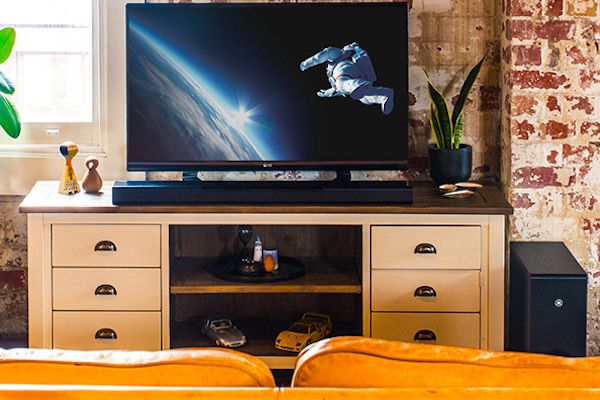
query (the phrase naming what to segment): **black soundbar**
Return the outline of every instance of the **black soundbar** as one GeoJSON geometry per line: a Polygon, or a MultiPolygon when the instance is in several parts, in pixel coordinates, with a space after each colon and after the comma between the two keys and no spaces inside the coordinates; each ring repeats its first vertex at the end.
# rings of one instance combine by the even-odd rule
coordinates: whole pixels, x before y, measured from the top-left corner
{"type": "Polygon", "coordinates": [[[112,199],[114,205],[288,205],[391,205],[412,203],[412,187],[403,181],[352,181],[348,182],[286,181],[249,182],[239,181],[200,181],[194,182],[172,181],[116,181],[113,186],[112,199]]]}

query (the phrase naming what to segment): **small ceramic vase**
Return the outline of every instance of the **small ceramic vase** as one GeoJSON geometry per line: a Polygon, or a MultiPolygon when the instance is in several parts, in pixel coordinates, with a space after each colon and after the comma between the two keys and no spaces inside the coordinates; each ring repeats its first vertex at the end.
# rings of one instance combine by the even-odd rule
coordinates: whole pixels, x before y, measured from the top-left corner
{"type": "Polygon", "coordinates": [[[102,186],[102,180],[97,170],[99,164],[99,160],[95,157],[91,156],[86,159],[85,164],[88,169],[83,178],[82,182],[82,186],[85,191],[90,194],[96,194],[101,190],[102,186]]]}

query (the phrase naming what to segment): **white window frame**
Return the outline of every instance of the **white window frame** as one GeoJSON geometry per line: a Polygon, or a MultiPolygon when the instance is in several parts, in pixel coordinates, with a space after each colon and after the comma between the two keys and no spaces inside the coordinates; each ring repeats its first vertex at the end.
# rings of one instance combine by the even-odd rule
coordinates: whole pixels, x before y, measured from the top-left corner
{"type": "MultiPolygon", "coordinates": [[[[23,122],[22,130],[32,135],[37,139],[45,137],[47,129],[58,129],[69,133],[65,139],[77,142],[81,155],[95,155],[101,157],[106,157],[106,125],[107,111],[106,106],[108,93],[106,84],[107,60],[107,51],[104,45],[107,41],[107,2],[115,0],[92,0],[92,94],[93,98],[92,105],[92,113],[93,117],[92,126],[88,123],[79,123],[23,122]],[[81,131],[82,140],[74,136],[73,131],[81,131]]],[[[16,143],[2,143],[0,147],[0,157],[41,158],[48,157],[53,159],[56,155],[56,144],[16,143]]]]}
{"type": "MultiPolygon", "coordinates": [[[[94,31],[94,45],[97,52],[94,62],[94,68],[99,68],[94,88],[100,92],[93,112],[98,112],[98,125],[91,143],[76,142],[80,151],[74,160],[75,174],[80,180],[86,170],[84,164],[85,158],[90,155],[100,158],[99,171],[104,181],[123,179],[143,179],[144,173],[130,173],[126,171],[126,159],[125,114],[126,100],[125,77],[125,7],[127,3],[144,3],[144,0],[92,0],[97,8],[93,23],[98,27],[94,31]]],[[[59,153],[57,144],[9,144],[0,146],[0,194],[27,194],[35,182],[41,180],[60,180],[64,167],[64,160],[59,153]]]]}

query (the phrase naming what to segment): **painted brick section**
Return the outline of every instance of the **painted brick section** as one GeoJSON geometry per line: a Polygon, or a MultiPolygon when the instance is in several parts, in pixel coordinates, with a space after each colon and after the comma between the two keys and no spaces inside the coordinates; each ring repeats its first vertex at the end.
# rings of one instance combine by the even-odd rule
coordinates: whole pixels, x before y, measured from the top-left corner
{"type": "Polygon", "coordinates": [[[569,79],[564,75],[553,72],[525,71],[519,70],[517,71],[512,71],[512,81],[513,85],[522,89],[556,89],[570,85],[565,85],[569,79]]]}
{"type": "Polygon", "coordinates": [[[600,139],[600,123],[596,122],[594,122],[584,121],[581,125],[581,130],[580,132],[584,139],[584,140],[588,139],[592,140],[596,139],[600,139]]]}
{"type": "Polygon", "coordinates": [[[544,14],[548,16],[561,16],[563,13],[563,4],[564,0],[547,0],[547,4],[546,9],[544,14]]]}
{"type": "Polygon", "coordinates": [[[553,140],[560,139],[564,139],[568,137],[570,130],[569,125],[561,122],[551,120],[547,122],[542,124],[543,129],[547,139],[548,138],[553,140]]]}
{"type": "Polygon", "coordinates": [[[538,167],[523,167],[515,170],[513,176],[513,185],[518,188],[542,188],[550,186],[571,186],[575,181],[575,169],[564,169],[552,167],[540,166],[538,167]]]}
{"type": "Polygon", "coordinates": [[[573,16],[587,16],[589,17],[597,15],[598,4],[596,0],[567,0],[567,14],[573,16]]]}
{"type": "Polygon", "coordinates": [[[538,100],[536,98],[529,96],[514,96],[512,100],[512,106],[511,111],[513,116],[529,115],[533,115],[536,111],[535,109],[538,104],[538,100]]]}
{"type": "Polygon", "coordinates": [[[541,12],[541,2],[535,2],[527,0],[511,0],[510,4],[511,10],[513,16],[530,16],[539,15],[541,12]]]}
{"type": "Polygon", "coordinates": [[[579,110],[588,115],[592,115],[595,110],[595,101],[593,98],[582,96],[567,96],[566,98],[570,103],[570,107],[572,112],[579,110]]]}
{"type": "Polygon", "coordinates": [[[588,354],[600,355],[600,148],[592,143],[600,141],[600,56],[600,17],[598,0],[523,0],[518,13],[506,7],[503,22],[506,32],[502,37],[503,99],[504,117],[502,140],[513,152],[502,155],[502,178],[516,212],[510,219],[509,240],[564,241],[589,275],[588,354]],[[532,13],[528,16],[524,15],[528,10],[532,13]],[[537,48],[541,56],[538,61],[537,48]]]}
{"type": "Polygon", "coordinates": [[[511,20],[506,23],[510,28],[510,30],[507,30],[507,34],[509,41],[511,38],[518,39],[535,39],[535,23],[530,20],[511,20]]]}
{"type": "Polygon", "coordinates": [[[566,53],[570,58],[572,64],[583,65],[587,64],[586,63],[586,58],[583,52],[579,47],[575,46],[573,46],[566,51],[566,53]]]}
{"type": "Polygon", "coordinates": [[[515,60],[515,65],[520,66],[530,66],[541,65],[542,60],[541,57],[541,48],[538,46],[513,46],[513,56],[515,60]]]}
{"type": "Polygon", "coordinates": [[[556,96],[548,96],[546,104],[546,108],[550,111],[556,111],[560,112],[562,109],[560,105],[556,96]]]}
{"type": "Polygon", "coordinates": [[[552,20],[547,22],[537,24],[535,30],[536,30],[536,34],[535,38],[540,39],[547,39],[552,41],[556,41],[572,39],[574,34],[575,28],[575,21],[558,21],[552,20]]]}
{"type": "Polygon", "coordinates": [[[512,129],[513,135],[517,138],[521,140],[528,140],[535,132],[535,128],[529,121],[525,120],[520,122],[516,120],[512,120],[512,129]]]}
{"type": "Polygon", "coordinates": [[[600,71],[581,70],[579,73],[580,81],[580,85],[582,89],[588,89],[593,88],[599,84],[600,84],[600,71]]]}

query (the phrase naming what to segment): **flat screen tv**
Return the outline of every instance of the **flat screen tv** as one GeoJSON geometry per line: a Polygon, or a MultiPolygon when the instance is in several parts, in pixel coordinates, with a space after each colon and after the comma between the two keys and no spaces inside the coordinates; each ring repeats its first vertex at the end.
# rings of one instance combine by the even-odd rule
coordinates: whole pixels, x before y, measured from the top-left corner
{"type": "Polygon", "coordinates": [[[128,4],[127,9],[127,168],[133,171],[170,170],[246,170],[279,169],[342,170],[355,169],[406,169],[408,156],[408,64],[407,5],[403,3],[355,3],[255,4],[128,4]]]}

